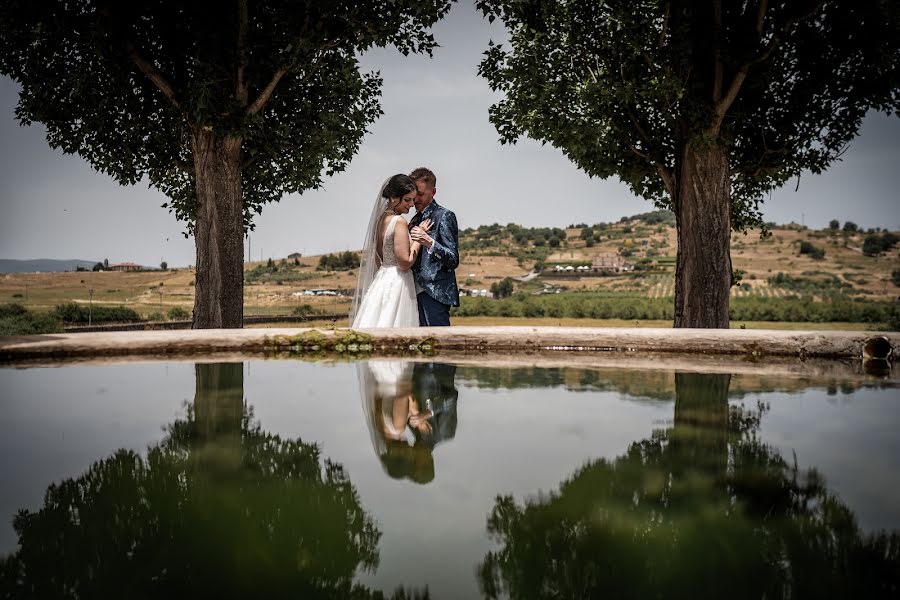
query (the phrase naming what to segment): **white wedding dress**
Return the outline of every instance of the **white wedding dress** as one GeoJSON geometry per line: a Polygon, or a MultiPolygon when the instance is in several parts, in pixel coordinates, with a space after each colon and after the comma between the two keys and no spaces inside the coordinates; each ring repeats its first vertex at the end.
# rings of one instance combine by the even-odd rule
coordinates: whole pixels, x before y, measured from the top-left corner
{"type": "Polygon", "coordinates": [[[409,327],[419,327],[419,322],[415,285],[412,272],[408,270],[404,271],[399,268],[394,249],[394,232],[397,222],[402,216],[396,215],[390,221],[384,234],[382,250],[383,260],[360,304],[352,324],[352,328],[409,327]]]}

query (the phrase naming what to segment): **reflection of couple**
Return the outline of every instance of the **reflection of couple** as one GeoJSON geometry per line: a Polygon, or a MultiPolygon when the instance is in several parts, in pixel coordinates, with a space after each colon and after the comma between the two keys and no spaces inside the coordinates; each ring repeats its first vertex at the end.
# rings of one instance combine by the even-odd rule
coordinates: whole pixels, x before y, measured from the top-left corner
{"type": "Polygon", "coordinates": [[[358,368],[363,406],[373,446],[387,474],[396,479],[407,478],[418,483],[429,483],[434,477],[434,463],[432,453],[435,446],[455,436],[457,418],[456,405],[458,394],[454,383],[456,366],[434,363],[415,363],[397,360],[374,360],[359,363],[358,368]]]}
{"type": "Polygon", "coordinates": [[[398,174],[388,179],[381,188],[375,202],[365,237],[362,262],[350,317],[352,328],[442,326],[448,326],[450,307],[459,305],[459,294],[454,272],[459,263],[458,246],[458,228],[455,214],[434,201],[436,177],[429,169],[419,167],[409,175],[398,174]],[[403,217],[414,205],[417,212],[408,224],[403,217]]]}

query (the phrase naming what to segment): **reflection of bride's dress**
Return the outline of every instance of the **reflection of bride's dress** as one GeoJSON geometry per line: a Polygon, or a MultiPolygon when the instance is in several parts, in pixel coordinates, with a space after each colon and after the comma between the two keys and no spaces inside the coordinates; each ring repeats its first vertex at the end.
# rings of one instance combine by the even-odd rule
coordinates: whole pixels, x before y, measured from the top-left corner
{"type": "Polygon", "coordinates": [[[434,462],[429,444],[418,443],[417,432],[413,431],[408,419],[411,414],[419,414],[412,388],[414,366],[410,361],[394,360],[370,360],[357,363],[364,412],[374,450],[381,466],[387,475],[395,479],[406,479],[423,485],[434,479],[434,462]]]}
{"type": "Polygon", "coordinates": [[[414,279],[411,270],[403,271],[398,267],[394,247],[394,228],[401,215],[396,215],[389,223],[385,232],[382,247],[383,261],[361,303],[352,324],[352,328],[398,327],[418,327],[419,323],[414,279]]]}
{"type": "Polygon", "coordinates": [[[412,363],[407,361],[393,360],[372,360],[358,363],[363,404],[371,439],[376,453],[380,456],[385,453],[387,447],[385,438],[404,442],[411,446],[414,442],[414,437],[408,425],[401,428],[393,426],[393,402],[408,402],[412,376],[412,363]]]}

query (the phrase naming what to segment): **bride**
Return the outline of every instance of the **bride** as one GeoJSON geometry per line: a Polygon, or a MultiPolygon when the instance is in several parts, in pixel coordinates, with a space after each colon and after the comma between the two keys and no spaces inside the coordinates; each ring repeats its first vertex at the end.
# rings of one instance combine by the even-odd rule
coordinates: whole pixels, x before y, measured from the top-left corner
{"type": "MultiPolygon", "coordinates": [[[[419,327],[419,321],[415,284],[411,270],[420,250],[420,244],[410,239],[407,221],[401,216],[408,213],[416,196],[416,186],[413,180],[404,174],[396,174],[384,183],[376,200],[369,223],[364,244],[362,261],[350,316],[351,328],[398,327],[419,327]]],[[[426,231],[432,226],[426,219],[421,225],[426,231]]]]}

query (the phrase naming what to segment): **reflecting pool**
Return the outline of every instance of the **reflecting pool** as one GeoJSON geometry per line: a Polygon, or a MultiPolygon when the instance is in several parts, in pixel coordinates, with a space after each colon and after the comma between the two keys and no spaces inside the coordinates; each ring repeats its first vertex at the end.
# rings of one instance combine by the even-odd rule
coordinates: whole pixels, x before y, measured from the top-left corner
{"type": "Polygon", "coordinates": [[[900,582],[900,401],[894,384],[860,377],[846,380],[583,367],[493,367],[480,364],[375,359],[353,363],[271,360],[225,363],[154,362],[0,370],[0,597],[157,597],[186,596],[339,598],[854,597],[898,597],[900,582]]]}

